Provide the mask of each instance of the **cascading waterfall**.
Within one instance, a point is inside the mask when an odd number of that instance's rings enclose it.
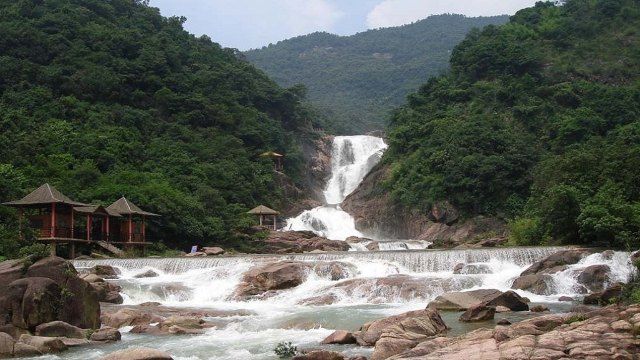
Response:
[[[325,201],[327,205],[318,207],[304,212],[298,216],[287,220],[286,230],[310,230],[321,236],[334,240],[344,240],[350,236],[360,237],[364,235],[356,229],[354,219],[339,206],[346,197],[357,188],[367,174],[380,160],[383,153],[387,146],[381,138],[370,136],[361,135],[357,136],[338,136],[334,138],[332,152],[332,169],[331,176],[324,191]]]

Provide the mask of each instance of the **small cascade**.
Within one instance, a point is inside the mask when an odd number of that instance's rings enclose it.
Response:
[[[80,269],[102,264],[120,268],[121,276],[117,281],[122,287],[126,304],[136,304],[149,301],[155,301],[178,306],[208,306],[222,308],[264,309],[270,306],[300,306],[310,299],[330,296],[336,304],[364,305],[373,303],[382,304],[417,304],[421,306],[446,291],[460,291],[481,288],[493,288],[505,291],[510,289],[513,282],[527,267],[549,255],[565,248],[559,247],[534,247],[528,248],[477,249],[459,250],[407,250],[399,251],[237,256],[202,258],[150,258],[128,259],[78,260],[73,264]],[[331,262],[339,264],[346,269],[347,277],[337,280],[331,274],[310,272],[303,284],[264,299],[247,301],[239,300],[234,297],[234,291],[242,279],[243,274],[255,266],[286,260],[301,261],[316,264]],[[633,273],[633,267],[629,260],[629,253],[616,252],[611,255],[595,254],[586,257],[576,264],[568,266],[566,270],[552,275],[551,293],[544,296],[517,291],[535,301],[553,302],[563,295],[579,298],[587,293],[577,279],[581,270],[591,265],[606,265],[611,269],[609,282],[627,281]],[[160,276],[149,278],[136,278],[136,275],[150,269],[157,272]],[[453,269],[459,264],[466,264],[461,274],[454,274]]]
[[[360,237],[364,236],[355,228],[355,222],[352,216],[342,210],[339,205],[347,196],[357,188],[367,174],[380,160],[387,146],[381,138],[370,136],[361,135],[359,136],[338,136],[334,138],[332,152],[332,169],[331,176],[324,191],[325,201],[327,205],[318,207],[304,212],[298,216],[287,220],[286,230],[312,231],[321,236],[334,240],[344,240],[350,236]]]

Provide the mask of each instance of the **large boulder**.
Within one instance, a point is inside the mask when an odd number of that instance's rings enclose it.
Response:
[[[311,252],[315,250],[328,251],[349,251],[350,245],[345,241],[330,240],[316,235],[315,233],[308,231],[271,231],[264,241],[265,246],[264,251],[268,253],[296,253]]]
[[[413,311],[379,320],[366,324],[362,327],[361,332],[357,335],[358,343],[369,345],[376,345],[370,360],[383,360],[414,347],[419,343],[444,332],[448,329],[438,312],[434,309],[428,308],[424,310]]]
[[[352,344],[356,343],[356,339],[352,333],[344,330],[337,330],[322,341],[321,344]]]
[[[161,317],[152,315],[148,312],[142,311],[140,309],[128,308],[124,308],[114,312],[104,312],[102,315],[102,323],[110,327],[117,329],[124,326],[128,326],[145,325],[156,322],[159,322],[163,320]]]
[[[468,309],[460,316],[459,321],[464,322],[477,322],[484,321],[493,320],[496,312],[496,308],[492,306],[488,306],[484,303],[473,306]]]
[[[99,329],[93,332],[90,337],[90,340],[94,341],[103,342],[112,342],[121,340],[121,333],[116,329],[108,326]]]
[[[535,294],[544,295],[550,295],[553,291],[552,285],[553,281],[551,276],[546,274],[532,274],[521,276],[515,279],[511,287],[511,288],[523,290],[528,291]]]
[[[248,297],[263,294],[268,291],[288,289],[298,286],[305,281],[310,270],[310,265],[302,262],[286,261],[272,263],[254,268],[245,273],[241,282],[236,289],[236,296],[241,297]]]
[[[52,337],[47,337],[35,336],[24,334],[20,337],[19,342],[33,347],[43,354],[50,353],[55,353],[67,350],[67,347],[64,343],[60,338]]]
[[[57,320],[60,312],[61,288],[52,280],[47,278],[37,277],[16,280],[9,284],[8,288],[0,297],[0,325],[6,325],[10,324],[18,328],[34,331],[38,325]]]
[[[550,255],[543,259],[531,265],[531,266],[521,273],[521,276],[539,273],[552,268],[574,264],[578,262],[590,253],[586,250],[578,249],[572,250],[563,250]]]
[[[72,338],[85,339],[87,336],[87,332],[84,330],[75,326],[69,324],[62,321],[55,321],[51,322],[38,325],[35,330],[35,335],[39,336],[48,337],[61,337]]]
[[[90,269],[89,273],[97,275],[103,278],[111,279],[112,278],[117,278],[120,273],[119,269],[113,267],[109,265],[96,265]]]
[[[225,251],[223,248],[219,247],[204,247],[203,250],[203,252],[209,256],[215,256],[222,255],[226,252]]]
[[[582,270],[578,276],[577,281],[581,284],[588,290],[592,292],[605,290],[604,289],[608,282],[611,271],[610,267],[606,265],[592,265]]]
[[[610,286],[602,291],[593,293],[585,296],[583,300],[583,304],[588,305],[607,305],[620,299],[624,285],[621,283],[615,283]]]
[[[165,352],[159,350],[148,348],[131,348],[113,352],[99,359],[101,360],[173,360],[172,356]]]
[[[78,277],[77,272],[72,264],[59,257],[50,257],[39,260],[28,268],[26,275],[28,277],[41,277],[48,278],[57,283],[62,290],[62,297],[59,315],[57,319],[82,328],[90,328],[95,329],[100,327],[100,308],[97,293],[89,283]]]
[[[28,268],[29,262],[25,259],[17,259],[15,260],[9,260],[0,262],[0,291],[3,291],[10,283],[23,277],[25,272]]]
[[[120,293],[121,287],[118,285],[102,280],[104,281],[98,281],[90,282],[91,287],[96,291],[97,297],[99,302],[103,302],[117,304],[123,304],[123,298]],[[87,280],[88,276],[84,278]],[[94,274],[89,276],[95,276]]]
[[[512,291],[503,292],[495,289],[480,289],[471,291],[459,292],[451,292],[443,294],[434,299],[428,306],[439,310],[458,311],[464,311],[476,305],[484,303],[488,306],[503,306],[508,308],[513,311],[526,311],[530,309],[524,298]]]
[[[343,360],[345,359],[343,355],[339,353],[333,351],[323,350],[313,350],[304,354],[295,356],[292,360]]]
[[[39,351],[33,346],[18,342],[9,335],[4,333],[0,333],[0,358],[19,357],[33,357],[38,356],[43,354]]]

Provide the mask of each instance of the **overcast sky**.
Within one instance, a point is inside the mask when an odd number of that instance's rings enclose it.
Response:
[[[244,50],[261,47],[285,39],[317,31],[325,31],[342,35],[348,35],[369,29],[407,24],[434,14],[453,13],[475,16],[484,16],[515,13],[519,9],[533,5],[537,0],[150,0],[151,5],[160,8],[162,14],[166,16],[178,15],[187,17],[186,29],[197,35],[207,34],[215,41],[225,46]]]

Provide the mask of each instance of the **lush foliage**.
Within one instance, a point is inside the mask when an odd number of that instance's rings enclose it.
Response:
[[[150,235],[176,245],[227,241],[234,230],[252,222],[243,213],[260,203],[276,207],[284,200],[273,180],[272,163],[256,155],[272,149],[286,154],[286,172],[295,178],[301,171],[301,156],[291,132],[311,127],[309,110],[301,101],[302,92],[281,88],[230,49],[224,49],[205,36],[196,38],[182,29],[183,18],[165,18],[143,0],[16,0],[0,4],[0,178],[0,202],[19,198],[46,181],[76,200],[108,204],[124,194],[143,208],[162,215],[152,226]],[[0,211],[0,239],[16,239],[14,211],[3,207]],[[0,254],[16,253],[19,243],[0,244]]]
[[[392,177],[386,184],[397,200],[409,206],[427,210],[434,201],[448,200],[467,214],[492,214],[511,220],[513,240],[521,244],[537,244],[553,242],[598,244],[622,247],[640,245],[640,85],[640,3],[632,0],[568,0],[561,6],[548,2],[518,12],[508,24],[474,31],[452,52],[450,73],[431,80],[416,93],[409,96],[408,103],[394,114],[390,127],[390,148],[385,161],[393,166]]]
[[[332,126],[337,132],[358,134],[368,130],[383,128],[387,117],[393,108],[401,105],[407,94],[415,90],[430,76],[438,75],[447,68],[451,51],[472,28],[505,23],[508,17],[467,18],[459,15],[443,15],[431,17],[406,26],[368,31],[351,36],[343,37],[326,33],[316,33],[287,40],[245,53],[249,60],[265,71],[284,87],[303,83],[308,89],[310,98],[326,118],[326,124]]]

